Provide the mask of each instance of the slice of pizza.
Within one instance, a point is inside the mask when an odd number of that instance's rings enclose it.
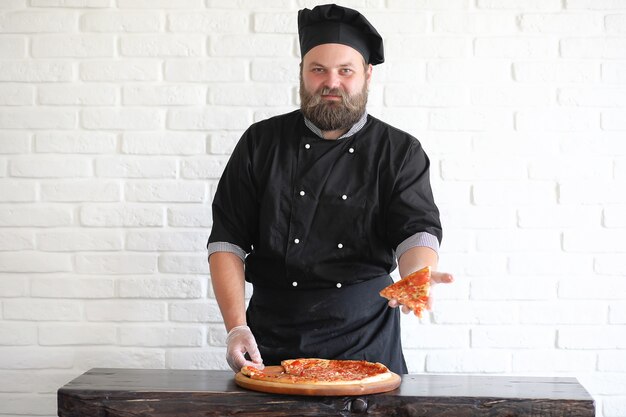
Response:
[[[423,310],[427,309],[427,305],[429,297],[430,285],[430,267],[428,266],[410,274],[393,284],[380,291],[381,296],[390,300],[395,299],[401,304],[405,305],[413,311],[418,317],[422,317]]]

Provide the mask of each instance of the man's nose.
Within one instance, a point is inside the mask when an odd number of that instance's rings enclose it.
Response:
[[[332,71],[329,71],[326,78],[325,83],[327,88],[333,89],[338,88],[340,85],[340,80],[338,74]]]

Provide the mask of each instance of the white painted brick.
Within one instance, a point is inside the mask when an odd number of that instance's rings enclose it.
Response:
[[[210,208],[204,205],[192,206],[194,207],[182,206],[168,206],[167,213],[167,222],[169,226],[176,227],[193,227],[206,228],[211,226],[213,222],[212,219],[212,212]]]
[[[594,285],[590,285],[589,275],[583,278],[579,277],[570,277],[559,282],[559,297],[566,299],[595,299],[600,300],[605,299],[614,300],[618,300],[626,298],[626,284],[622,278],[604,277],[595,277],[593,280]]]
[[[26,153],[30,152],[30,136],[31,136],[29,132],[20,131],[14,130],[16,131],[4,131],[0,132],[0,154],[15,154]]]
[[[626,227],[626,205],[612,205],[604,208],[603,211],[603,226],[611,228],[621,228]]]
[[[26,38],[22,37],[6,37],[4,34],[3,37],[0,41],[0,56],[4,59],[13,59],[26,58],[27,48]]]
[[[579,156],[617,156],[626,155],[626,142],[622,139],[623,135],[618,132],[599,132],[592,135],[583,132],[581,133],[568,133],[563,135],[560,139],[560,153],[566,156],[574,155]],[[620,159],[616,159],[616,164],[620,163]]]
[[[118,82],[125,81],[155,81],[160,79],[161,70],[161,66],[159,62],[154,60],[144,61],[125,59],[121,61],[108,60],[106,61],[86,61],[80,63],[80,78],[85,81],[114,81]]]
[[[615,164],[614,173],[614,178],[621,181],[626,180],[626,160],[617,160],[613,163]]]
[[[36,277],[31,279],[31,295],[35,297],[56,298],[113,298],[115,295],[115,281],[111,278],[85,277],[69,275],[57,276]]]
[[[112,0],[31,0],[30,3],[32,7],[61,7],[66,8],[71,7],[82,8],[86,7],[91,8],[95,8],[112,7]]]
[[[237,143],[242,135],[241,132],[217,132],[209,135],[209,153],[213,155],[231,155]]]
[[[626,348],[626,326],[611,325],[609,326],[573,326],[563,327],[558,330],[558,347],[566,349],[622,349]]]
[[[575,88],[563,88],[558,90],[558,102],[562,105],[593,107],[622,107],[626,106],[626,89],[614,88],[601,88],[594,86],[595,87]]]
[[[436,13],[433,17],[433,32],[452,33],[501,34],[511,34],[516,32],[517,28],[515,17],[513,14],[492,13]]]
[[[626,396],[610,396],[604,398],[602,404],[602,413],[603,417],[620,417],[626,414]]]
[[[59,387],[64,385],[76,377],[76,372],[60,370],[28,370],[0,370],[0,392],[4,393],[17,392],[56,393]]]
[[[552,299],[556,298],[557,290],[557,285],[556,280],[543,277],[539,278],[521,276],[512,278],[507,277],[495,279],[476,279],[471,282],[470,298],[478,300],[531,300]]]
[[[85,304],[85,315],[88,321],[103,321],[122,322],[131,321],[148,322],[161,321],[165,320],[167,312],[167,306],[165,302],[157,301],[131,300],[133,301],[119,300],[92,300]]]
[[[227,33],[244,33],[248,31],[250,25],[249,20],[249,13],[242,11],[234,11],[212,10],[209,12],[174,12],[168,14],[168,29],[173,32],[179,33],[190,32],[198,32],[204,34]]]
[[[203,249],[206,245],[206,232],[170,231],[130,231],[126,233],[126,246],[127,250],[143,251],[150,252],[172,251],[185,252],[192,252],[195,250]]]
[[[391,35],[387,37],[385,45],[385,54],[390,56],[389,60],[396,59],[435,58],[456,58],[468,56],[470,52],[471,45],[466,39],[457,37],[411,36],[405,36]]]
[[[32,56],[36,58],[63,57],[75,57],[79,58],[94,57],[110,57],[114,56],[115,50],[115,37],[108,35],[66,35],[38,35],[32,37],[31,50]]]
[[[4,109],[0,114],[0,129],[70,129],[75,127],[77,119],[77,112],[70,110],[42,109],[35,107],[22,107],[18,109]]]
[[[579,230],[565,231],[563,235],[563,250],[570,252],[601,252],[605,253],[609,252],[626,252],[626,233],[622,230],[609,230]]]
[[[206,254],[202,253],[201,255],[161,255],[159,258],[159,271],[165,273],[196,274],[206,274],[208,270],[208,264]]]
[[[506,348],[513,349],[544,348],[552,348],[555,344],[555,340],[556,332],[554,328],[542,326],[508,326],[479,326],[471,329],[471,344],[472,348]]]
[[[602,128],[606,130],[619,130],[621,131],[626,130],[626,122],[623,117],[623,110],[608,110],[602,112]]]
[[[65,252],[121,250],[123,247],[123,237],[119,232],[112,230],[74,230],[38,232],[36,236],[38,250],[42,251],[61,252]]]
[[[14,204],[6,207],[0,207],[0,226],[18,227],[22,226],[31,227],[43,227],[66,226],[71,225],[73,216],[71,207],[49,206],[39,206]]]
[[[138,349],[126,348],[116,346],[111,348],[93,347],[87,347],[83,350],[76,348],[74,350],[74,358],[75,366],[80,369],[103,368],[132,368],[155,369],[163,369],[165,365],[165,352],[159,349],[150,349],[142,348]]]
[[[41,184],[40,197],[42,201],[51,202],[113,202],[120,201],[121,195],[120,184],[113,182],[106,182],[88,180],[84,181],[48,182]]]
[[[167,127],[176,130],[219,130],[223,129],[228,130],[238,130],[247,128],[251,122],[248,110],[234,111],[228,107],[211,107],[210,109],[192,110],[169,110]]]
[[[26,180],[26,181],[12,179],[8,180],[0,180],[0,202],[31,202],[35,201],[37,193],[37,185],[35,182]]]
[[[386,62],[384,67],[373,69],[373,79],[375,83],[388,82],[423,82],[426,78],[426,63],[420,59],[404,59],[391,62]]]
[[[479,83],[506,82],[511,80],[511,64],[507,62],[503,62],[499,60],[482,60],[478,61],[474,60],[452,59],[448,60],[435,61],[427,63],[427,72],[426,76],[429,82],[440,83]]]
[[[76,30],[78,21],[76,12],[63,12],[19,11],[14,11],[0,14],[0,33],[25,33],[70,32]]]
[[[549,39],[541,38],[498,37],[490,37],[488,38],[480,37],[475,39],[474,44],[474,55],[479,58],[487,58],[542,59],[555,57],[559,54],[556,42]]]
[[[534,10],[532,9],[541,10],[561,10],[561,0],[477,0],[477,7],[483,9],[505,9]]]
[[[66,349],[37,347],[0,347],[0,369],[48,369],[71,368],[73,365],[73,353]]]
[[[609,324],[626,324],[626,304],[622,303],[613,303],[609,305]]]
[[[202,56],[205,49],[204,36],[190,35],[154,35],[126,35],[120,37],[120,51],[122,56],[137,57],[185,57]]]
[[[610,83],[626,83],[626,64],[618,62],[615,63],[611,62],[602,63],[602,77],[603,81]]]
[[[463,10],[469,7],[469,0],[388,0],[388,7],[391,8],[408,9],[445,10],[449,9],[456,10]]]
[[[431,159],[431,179],[433,182],[437,180],[435,173],[438,173],[437,166],[440,164],[438,159],[442,159],[449,155],[459,155],[466,154],[472,150],[472,141],[471,134],[460,132],[435,132],[421,133],[418,139]]]
[[[206,104],[207,91],[204,86],[194,85],[162,85],[158,86],[127,86],[123,87],[123,105],[165,106]]]
[[[453,207],[455,208],[441,207],[440,210],[443,224],[452,229],[492,229],[512,227],[515,223],[515,212],[509,208],[505,209],[501,207],[484,207]]]
[[[399,13],[388,10],[383,11],[385,12],[367,11],[367,18],[380,33],[391,34],[401,33],[414,34],[428,33],[430,29],[430,14],[419,11],[406,10]],[[292,28],[297,28],[297,25],[293,25]]]
[[[106,158],[98,158],[95,162],[95,172],[98,177],[115,178],[175,178],[177,174],[177,164],[175,160],[167,159],[159,159],[128,157],[108,157]]]
[[[531,182],[533,183],[518,181],[487,181],[485,182],[477,182],[472,187],[472,202],[476,205],[480,206],[485,205],[508,206],[512,205],[519,206],[532,206],[540,204],[544,210],[546,204],[556,203],[556,188],[555,184],[547,182]]]
[[[220,325],[208,325],[207,327],[208,333],[207,338],[208,344],[212,346],[225,347],[226,345],[226,341],[227,333],[223,325],[219,324]]]
[[[268,106],[286,106],[291,104],[291,89],[288,87],[279,86],[275,84],[257,84],[251,85],[242,85],[232,84],[226,85],[222,84],[213,86],[209,89],[209,93],[212,98],[212,103],[222,106],[257,106],[261,107]]]
[[[293,34],[297,32],[298,25],[297,22],[297,13],[292,12],[278,13],[273,12],[271,13],[259,12],[261,13],[254,13],[253,18],[253,31],[256,33],[284,33]],[[371,20],[374,26],[378,27],[375,22]],[[370,15],[368,15],[369,19],[371,19]]]
[[[185,322],[202,323],[213,322],[222,323],[222,317],[218,306],[215,300],[201,300],[203,301],[181,302],[174,302],[170,303],[169,314],[169,320],[176,322]]]
[[[185,277],[173,277],[171,278],[126,278],[120,279],[118,284],[120,297],[129,298],[200,298],[206,294],[206,284],[204,279]]]
[[[237,9],[254,9],[258,5],[257,0],[206,0],[207,7],[211,8],[230,9],[236,8]],[[288,9],[295,10],[294,3],[290,0],[267,0],[262,7],[265,9]]]
[[[294,44],[295,40],[293,36],[278,34],[255,34],[254,36],[248,35],[232,34],[234,35],[219,35],[211,36],[209,43],[209,55],[217,56],[242,57],[270,57],[283,58],[293,56]]]
[[[120,328],[120,345],[125,346],[167,347],[199,347],[203,345],[204,333],[202,327],[143,326],[138,327],[135,326],[131,327],[124,327]]]
[[[602,218],[601,208],[592,206],[581,206],[577,205],[569,206],[538,206],[534,207],[521,207],[518,211],[518,226],[522,228],[564,228],[595,227],[599,226]]]
[[[39,153],[54,153],[77,154],[91,154],[114,153],[116,150],[116,135],[111,133],[97,132],[66,131],[64,132],[43,132],[35,134],[34,145],[35,151]]]
[[[579,14],[557,13],[543,14],[525,13],[518,17],[519,26],[522,32],[535,33],[562,33],[567,34],[571,33],[580,34],[586,33],[591,34],[598,34],[602,32],[602,23],[601,16],[592,14]]]
[[[171,182],[134,182],[125,184],[125,195],[127,201],[142,202],[200,202],[204,201],[206,191],[205,184],[198,182],[183,181]]]
[[[596,10],[603,10],[622,9],[626,9],[626,5],[620,0],[566,0],[565,3],[566,9],[573,9]]]
[[[206,153],[206,135],[202,133],[183,132],[128,132],[123,134],[122,143],[122,152],[126,154],[142,155],[193,155]]]
[[[265,107],[254,111],[253,116],[253,122],[258,122],[276,116],[290,112],[296,110],[296,107]],[[377,117],[376,112],[371,113],[371,106],[368,110],[368,114],[371,114]],[[242,131],[245,130],[248,126],[245,126],[238,130]],[[398,112],[401,114],[403,109],[398,109]],[[294,92],[295,95],[295,89]]]
[[[203,0],[118,0],[117,3],[119,8],[128,9],[128,8],[135,9],[191,9],[203,8]]]
[[[202,159],[186,160],[182,162],[181,173],[183,178],[198,179],[219,179],[225,168],[227,160],[221,157],[214,157],[210,159]]]
[[[37,325],[30,323],[22,323],[0,322],[0,346],[16,346],[37,345]]]
[[[84,32],[126,32],[130,33],[135,32],[159,32],[163,26],[160,14],[156,12],[151,13],[146,11],[138,12],[132,12],[126,11],[122,12],[102,11],[96,12],[89,12],[82,15],[81,20],[81,27]]]
[[[568,276],[566,277],[587,275],[593,273],[593,260],[591,256],[583,256],[580,254],[571,254],[559,253],[557,257],[555,253],[532,253],[532,273],[536,276],[546,276],[550,277],[557,276]],[[514,275],[525,276],[529,274],[528,254],[521,253],[519,254],[510,254],[508,260],[508,266],[510,274]]]
[[[513,65],[513,78],[517,81],[527,83],[552,83],[556,82],[563,83],[586,83],[599,80],[600,76],[600,65],[596,62],[574,61],[568,60],[567,63],[552,61],[541,61],[515,62]]]
[[[26,0],[7,0],[1,3],[0,4],[0,9],[8,9],[6,10],[13,9],[22,9],[26,7]]]
[[[247,62],[242,59],[220,59],[212,58],[207,60],[195,60],[191,59],[167,61],[165,63],[165,80],[172,81],[195,82],[234,81],[244,81],[246,78],[247,68]],[[284,82],[283,78],[279,81]]]
[[[455,350],[445,350],[429,352],[426,358],[426,371],[436,373],[440,372],[451,373],[500,373],[510,371],[511,353],[501,350],[482,350],[472,349],[459,351]]]
[[[41,60],[34,61],[4,60],[0,62],[0,81],[33,82],[43,82],[50,81],[54,82],[69,81],[74,78],[74,72],[72,62],[49,61]]]
[[[201,349],[195,349],[173,350],[169,351],[167,357],[167,364],[168,368],[177,369],[201,369],[226,370],[230,369],[226,361],[225,353],[225,349],[214,350],[217,348],[210,349],[203,348]]]
[[[590,37],[592,38],[568,38],[560,40],[560,53],[563,58],[595,58],[622,59],[626,58],[626,39],[606,37],[607,38]]]
[[[52,85],[43,85],[38,88],[38,93],[39,103],[49,105],[78,105],[82,106],[97,105],[114,105],[117,101],[117,86],[103,84],[95,85],[57,84]]]
[[[429,113],[429,125],[430,129],[444,131],[453,131],[460,130],[473,131],[496,130],[510,130],[513,126],[513,116],[512,112],[497,110],[460,110],[453,108],[449,109],[436,110]]]
[[[466,157],[460,158],[449,157],[441,160],[441,175],[444,180],[505,180],[516,181],[526,179],[526,170],[525,161],[520,159],[509,160],[504,160],[501,158],[474,158],[469,161]]]
[[[162,226],[164,223],[164,213],[162,207],[151,205],[144,205],[124,204],[122,205],[82,205],[80,209],[80,223],[85,226],[106,227],[149,227]]]
[[[467,104],[469,101],[469,95],[466,88],[455,86],[426,85],[405,84],[401,85],[390,85],[384,89],[384,104],[391,107],[400,106],[442,107]]]
[[[10,320],[26,320],[49,321],[76,321],[82,319],[82,310],[81,305],[78,301],[56,300],[28,299],[11,299],[3,301],[3,318]]]
[[[115,344],[117,340],[117,332],[115,327],[104,325],[66,324],[44,324],[39,326],[39,341],[40,345],[45,346],[80,345],[106,345]]]
[[[0,252],[0,272],[15,272],[28,273],[33,272],[37,273],[42,272],[57,272],[72,271],[71,256],[66,254],[49,254],[27,251],[21,251],[19,252]]]
[[[515,124],[516,130],[527,131],[582,131],[597,130],[600,123],[599,113],[594,111],[578,109],[563,109],[521,110],[515,114]]]
[[[90,161],[71,157],[61,157],[57,158],[47,157],[26,157],[22,158],[17,158],[11,161],[9,168],[9,174],[14,177],[31,178],[62,178],[85,177],[91,175],[91,166]]]
[[[606,302],[588,300],[576,301],[551,300],[549,301],[531,301],[520,304],[520,318],[519,322],[523,324],[543,324],[547,325],[554,324],[605,324],[607,315]]]
[[[30,250],[34,249],[35,247],[34,233],[30,231],[16,230],[10,230],[0,229],[0,251],[7,251]]]
[[[560,252],[561,246],[561,234],[559,230],[538,230],[483,230],[475,232],[476,238],[476,250],[483,252],[511,252],[516,254],[533,252],[552,253],[556,253]]]
[[[461,348],[469,346],[469,330],[460,326],[439,326],[431,325],[417,326],[411,327],[405,326],[402,335],[402,343],[404,348],[418,348],[422,349],[433,348]]]
[[[150,274],[156,272],[157,260],[155,255],[148,254],[144,255],[134,254],[105,254],[99,255],[93,254],[91,255],[83,254],[75,256],[76,267],[75,268],[76,272],[90,274]]]
[[[535,107],[544,105],[547,106],[554,102],[553,92],[542,87],[517,86],[509,87],[497,87],[486,89],[482,86],[472,88],[470,92],[471,102],[473,104],[484,106],[514,106],[518,107],[522,106]]]
[[[515,351],[512,355],[512,368],[513,372],[524,373],[530,372],[535,373],[548,373],[552,375],[559,372],[590,372],[595,370],[596,360],[596,356],[594,352],[538,349]]]
[[[518,304],[508,301],[504,302],[496,301],[488,301],[484,302],[476,301],[457,300],[453,301],[442,301],[436,301],[436,306],[433,315],[435,323],[448,325],[452,324],[456,325],[461,324],[503,324],[514,323],[518,321],[520,316]]]
[[[82,126],[88,129],[103,130],[111,129],[120,130],[138,130],[161,129],[164,123],[165,117],[164,111],[159,109],[129,108],[119,109],[115,108],[97,109],[82,109]]]
[[[532,180],[553,180],[557,181],[566,180],[611,180],[613,172],[612,162],[609,158],[571,157],[565,157],[561,156],[557,162],[552,158],[546,158],[536,159],[529,162],[528,170],[529,174],[528,177]]]
[[[604,350],[599,352],[598,353],[598,371],[611,372],[626,372],[626,362],[624,359],[624,352],[619,350],[613,351],[608,351]]]
[[[38,394],[0,394],[0,413],[12,415],[23,414],[27,413],[31,415],[45,415],[56,407],[55,395],[50,394],[46,395]]]
[[[603,204],[626,203],[626,195],[623,191],[626,187],[626,182],[622,181],[603,181],[600,188],[597,181],[576,181],[574,182],[563,182],[559,184],[559,203],[564,204]]]
[[[29,291],[29,285],[28,278],[21,274],[10,274],[2,273],[0,276],[0,297],[23,297],[28,295]]]

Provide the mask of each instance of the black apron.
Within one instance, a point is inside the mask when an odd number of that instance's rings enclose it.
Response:
[[[255,337],[265,365],[278,365],[281,360],[305,357],[315,357],[329,359],[340,359],[363,360],[383,363],[392,371],[401,374],[408,373],[402,350],[400,336],[400,310],[388,307],[387,301],[378,294],[381,289],[393,282],[389,275],[378,278],[338,288],[307,290],[266,288],[255,285],[247,312],[247,321]]]

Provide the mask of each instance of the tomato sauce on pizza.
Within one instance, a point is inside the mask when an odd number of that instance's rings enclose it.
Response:
[[[405,305],[411,309],[418,317],[422,317],[423,310],[427,309],[430,289],[430,268],[429,266],[412,273],[395,283],[387,287],[380,291],[380,295],[388,299],[395,299],[401,304]]]

